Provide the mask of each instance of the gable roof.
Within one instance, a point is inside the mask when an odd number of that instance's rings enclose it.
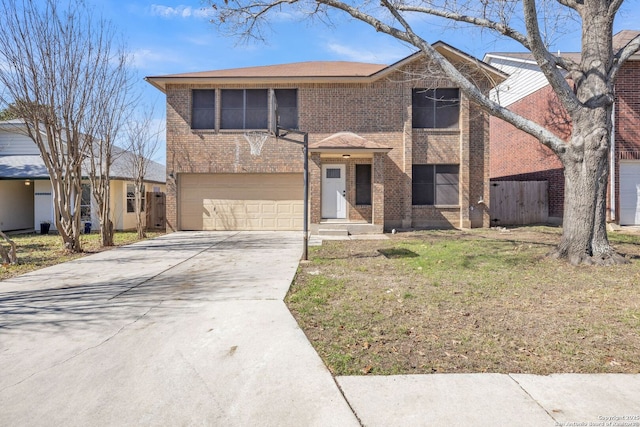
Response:
[[[417,52],[393,64],[389,65],[341,61],[314,61],[262,66],[165,75],[161,76],[149,76],[144,79],[164,93],[168,84],[194,84],[271,83],[285,82],[290,83],[320,83],[335,82],[346,83],[350,82],[369,83],[380,79],[409,63],[417,60],[423,56],[423,52]],[[499,70],[441,41],[433,44],[437,51],[448,59],[470,63],[487,73],[492,81],[499,82],[505,80],[507,76]]]
[[[491,58],[502,58],[531,63],[537,63],[530,52],[490,52],[484,55],[483,60],[491,63]],[[631,40],[640,35],[640,31],[634,30],[624,30],[615,34],[612,39],[613,50],[616,51],[627,45]],[[581,60],[581,52],[558,52],[557,56],[566,57],[576,62]],[[631,60],[640,60],[640,54],[638,52],[629,59]]]
[[[0,155],[0,179],[48,179],[49,175],[41,155],[19,153],[12,155]],[[113,148],[113,160],[110,173],[111,179],[132,180],[133,176],[130,165],[135,155],[131,152],[115,146]],[[166,183],[166,166],[154,161],[150,161],[145,176],[145,181],[157,183]],[[21,134],[26,131],[19,129],[24,126],[24,121],[20,119],[6,121],[0,121],[0,128],[9,133]],[[89,168],[87,159],[82,166],[83,174],[86,178]]]

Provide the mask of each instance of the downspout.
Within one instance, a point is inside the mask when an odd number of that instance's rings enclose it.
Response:
[[[615,223],[616,219],[616,182],[617,178],[615,174],[616,157],[616,149],[615,128],[616,124],[615,117],[616,105],[614,101],[612,112],[612,125],[610,147],[610,216],[610,220]]]

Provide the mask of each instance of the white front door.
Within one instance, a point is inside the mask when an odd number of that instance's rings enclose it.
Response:
[[[322,170],[322,217],[329,219],[342,219],[346,218],[346,192],[345,165],[323,165]]]

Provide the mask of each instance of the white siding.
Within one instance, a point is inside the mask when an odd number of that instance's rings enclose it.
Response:
[[[0,155],[36,155],[40,154],[39,150],[33,140],[24,134],[9,132],[3,129],[0,129]]]
[[[498,57],[494,57],[487,55],[484,60],[496,68],[510,75],[506,80],[490,92],[491,99],[506,107],[549,84],[537,65],[537,64],[513,60],[508,58]]]

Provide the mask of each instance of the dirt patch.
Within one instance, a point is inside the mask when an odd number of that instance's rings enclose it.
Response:
[[[640,236],[614,233],[610,236],[615,248],[631,260],[630,264],[613,267],[576,267],[545,257],[559,241],[561,230],[547,226],[506,230],[434,231],[400,233],[381,241],[328,241],[310,251],[310,262],[302,264],[287,299],[287,304],[314,346],[332,372],[337,375],[370,374],[407,374],[443,372],[487,372],[544,374],[564,372],[603,373],[640,373],[640,260]]]

